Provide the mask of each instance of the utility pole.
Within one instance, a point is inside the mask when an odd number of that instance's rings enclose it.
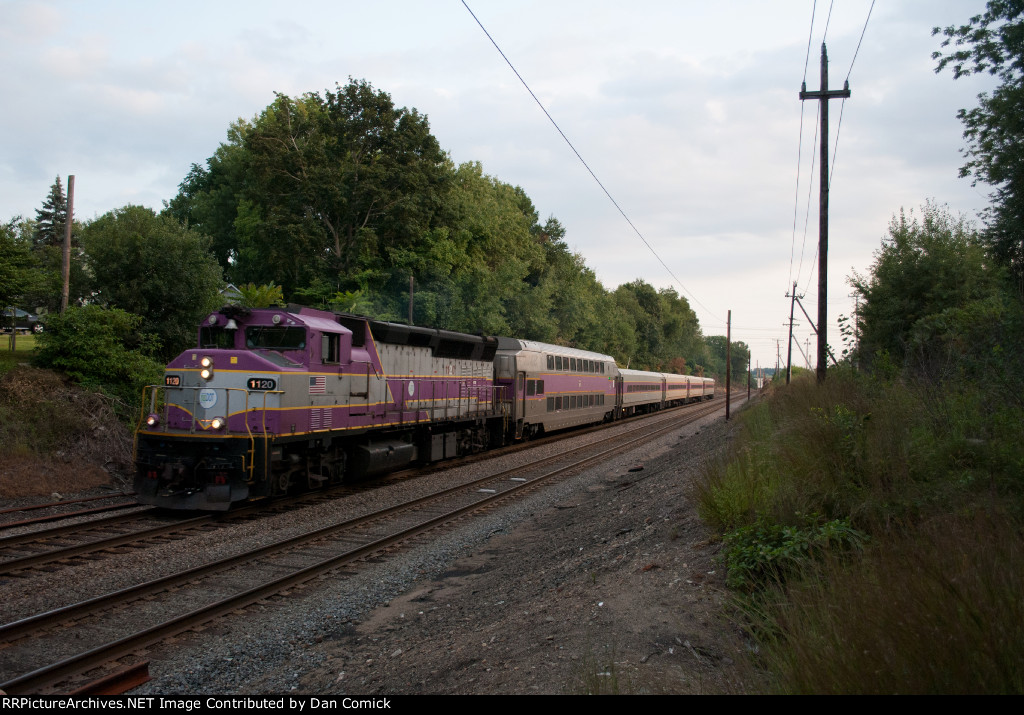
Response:
[[[818,325],[818,346],[817,379],[820,384],[826,379],[827,356],[826,326],[827,322],[827,272],[829,175],[828,162],[828,99],[851,97],[848,81],[844,82],[844,90],[828,90],[827,48],[822,42],[821,59],[821,91],[807,91],[805,81],[799,95],[800,100],[817,99],[820,103],[820,115],[821,119],[819,221],[819,250]]]
[[[794,317],[795,303],[797,296],[796,288],[798,283],[794,282],[792,293],[787,293],[786,296],[791,298],[791,311],[789,323],[789,335],[786,367],[787,365],[786,384],[790,385],[792,370],[792,345],[793,337],[792,330],[794,323]]]
[[[731,372],[731,309],[727,314],[727,344],[726,367],[726,422],[730,419]]]
[[[63,248],[62,281],[62,293],[60,307],[61,314],[67,309],[69,300],[70,268],[70,260],[72,233],[73,213],[74,182],[75,178],[73,174],[68,176],[68,189],[66,219],[65,230],[65,240]]]
[[[748,358],[747,381],[747,397],[749,402],[751,392],[751,367],[750,354],[748,349]]]

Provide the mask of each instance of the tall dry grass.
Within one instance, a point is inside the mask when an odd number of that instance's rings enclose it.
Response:
[[[1024,687],[1024,545],[1024,408],[985,385],[954,383],[942,385],[874,379],[836,370],[822,387],[812,380],[796,381],[742,416],[743,436],[732,458],[707,470],[699,488],[700,512],[723,536],[730,584],[736,587],[763,657],[756,664],[769,670],[778,692],[1020,692]]]
[[[1024,693],[1024,542],[1019,524],[1003,515],[981,510],[966,516],[946,515],[931,519],[917,529],[877,545],[853,564],[828,561],[814,575],[777,594],[762,614],[761,632],[767,635],[762,666],[773,674],[774,687],[781,693],[971,693]]]

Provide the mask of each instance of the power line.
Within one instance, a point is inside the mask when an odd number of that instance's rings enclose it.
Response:
[[[875,0],[872,0],[872,3],[869,9],[861,35],[851,63],[850,68],[846,77],[846,81],[848,81],[850,76],[865,34],[867,26],[871,16],[875,2]]]
[[[830,3],[828,15],[827,15],[825,27],[822,39],[822,43],[824,44],[827,38],[828,27],[829,27],[832,11],[834,7],[834,0],[832,0]]]
[[[812,6],[812,13],[808,41],[807,49],[805,57],[805,64],[803,76],[803,81],[806,81],[807,71],[809,64],[809,55],[811,47],[813,35],[814,20],[816,12],[816,0],[815,0]]]
[[[845,80],[847,84],[862,44],[875,2],[875,0],[873,0],[869,9],[852,61]],[[845,98],[841,104],[839,123],[838,121],[837,133],[829,182],[829,185],[834,174],[834,169],[838,151],[839,136],[841,131],[843,112],[845,105]]]
[[[802,166],[802,140],[805,106],[801,102],[800,125],[798,135],[798,154],[796,176],[796,184],[794,194],[794,212],[791,243],[791,251],[789,275],[787,285],[792,281],[795,250],[795,235],[798,215],[799,199],[800,174]],[[814,21],[816,10],[816,0],[812,6],[812,11],[805,62],[803,81],[806,82],[806,76],[809,63],[809,56],[813,35]],[[801,253],[801,268],[797,271],[802,270],[803,247]]]
[[[808,186],[808,196],[806,206],[800,260],[797,272],[797,282],[799,282],[799,277],[802,273],[802,267],[804,260],[806,246],[807,232],[809,224],[809,213],[811,205],[811,199],[813,188],[813,181],[809,181]],[[817,144],[821,107],[816,108],[815,132],[812,141],[812,145]],[[811,177],[813,178],[815,166],[817,165],[817,152],[812,152],[812,164],[810,170]],[[812,266],[810,275],[813,276],[813,258],[812,261]]]
[[[675,281],[677,285],[712,317],[720,321],[720,317],[716,315],[702,303],[682,283],[634,224],[586,162],[511,62],[493,38],[467,4],[465,0],[461,0],[464,6],[482,30],[552,124],[607,197],[645,245]]]
[[[873,0],[867,14],[845,81],[848,82],[860,50],[875,4],[875,0]],[[833,178],[838,151],[838,145],[845,105],[845,97],[841,103],[840,112],[835,143],[828,181],[829,187]],[[814,275],[813,267],[805,284],[805,292],[809,287]],[[809,214],[810,200],[808,198],[808,217],[805,217],[805,225],[804,244],[806,241],[806,232]],[[798,279],[802,271],[803,255],[802,249],[801,259],[797,273]],[[805,58],[804,81],[806,81],[807,65],[807,60]],[[830,4],[828,19],[831,18],[832,4]],[[817,258],[817,246],[816,248],[812,266]],[[812,29],[813,23],[814,10],[812,10]],[[792,257],[790,275],[792,278]],[[814,162],[812,158],[812,175]],[[825,33],[827,36],[827,20]],[[810,43],[807,50],[809,56]],[[802,114],[801,116],[801,133],[802,129]],[[795,222],[794,224],[794,239],[795,237]]]

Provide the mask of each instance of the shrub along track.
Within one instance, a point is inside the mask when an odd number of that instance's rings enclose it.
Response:
[[[7,679],[0,687],[9,693],[38,692],[53,689],[67,690],[70,679],[206,622],[373,555],[379,555],[395,545],[515,495],[523,495],[552,480],[650,440],[720,409],[721,401],[686,410],[680,420],[675,411],[634,423],[627,433],[601,441],[602,450],[595,454],[593,444],[519,467],[478,478],[417,499],[349,519],[228,558],[25,619],[0,627],[0,677]],[[125,625],[151,623],[131,633]]]

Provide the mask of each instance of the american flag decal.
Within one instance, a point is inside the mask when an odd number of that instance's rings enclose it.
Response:
[[[309,377],[309,394],[326,394],[326,376]]]

